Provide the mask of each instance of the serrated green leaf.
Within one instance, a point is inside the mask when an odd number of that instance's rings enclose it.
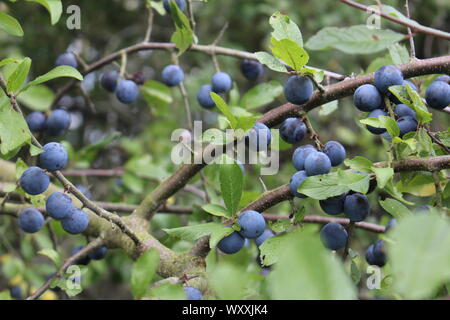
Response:
[[[272,102],[279,96],[283,93],[283,86],[279,82],[275,81],[271,81],[259,84],[248,91],[244,95],[241,99],[240,104],[241,107],[249,109],[257,108],[268,104]]]
[[[228,211],[233,215],[236,213],[240,201],[242,196],[243,182],[243,174],[241,169],[238,164],[234,162],[230,164],[220,164],[220,181],[221,193]]]
[[[410,59],[409,53],[405,46],[404,46],[397,43],[387,48],[389,49],[389,53],[391,57],[394,64],[397,65],[408,63]]]
[[[411,215],[400,221],[397,224],[390,234],[393,241],[388,243],[388,257],[391,267],[393,278],[393,290],[405,299],[427,299],[433,296],[442,285],[450,280],[450,257],[447,250],[450,246],[450,225],[447,218],[436,214],[431,213],[429,214],[421,214]]]
[[[269,53],[260,51],[261,52],[256,52],[255,55],[257,59],[261,64],[265,65],[270,69],[274,71],[279,72],[285,73],[287,72],[287,68],[276,58],[270,54]]]
[[[279,257],[271,272],[267,277],[270,297],[276,299],[296,300],[309,299],[327,300],[334,299],[344,300],[357,298],[357,290],[338,257],[333,255],[330,250],[326,249],[320,240],[316,228],[309,226],[305,226],[304,228],[293,232],[288,237],[290,241],[279,247],[280,252]],[[261,247],[265,245],[273,237],[265,241]],[[302,272],[292,272],[295,270]]]
[[[190,47],[194,41],[194,35],[190,25],[189,20],[174,1],[170,1],[171,10],[171,14],[176,30],[173,34],[171,38],[171,42],[175,44],[176,48],[179,50],[178,55],[180,55],[186,51]]]
[[[351,190],[362,193],[367,193],[369,187],[370,175],[353,172],[348,170],[346,171],[338,170],[338,171],[323,175],[312,176],[305,179],[299,187],[297,191],[302,194],[304,194],[311,198],[319,200],[327,199],[327,198],[340,195]]]
[[[202,205],[202,209],[207,212],[213,215],[227,218],[231,217],[231,215],[229,211],[225,208],[219,205],[213,204],[207,204],[203,206]]]
[[[371,29],[364,25],[358,25],[344,28],[330,27],[326,27],[310,38],[306,43],[306,48],[312,50],[325,50],[333,48],[351,54],[372,54],[384,50],[394,44],[403,39],[403,34],[394,32],[390,30],[375,29]]]
[[[20,91],[19,93],[25,91],[32,86],[34,86],[54,79],[59,78],[67,77],[74,78],[81,81],[83,80],[83,77],[78,70],[70,66],[58,66],[53,69],[47,73],[38,77],[24,86]]]
[[[307,52],[297,43],[289,39],[278,40],[272,36],[271,43],[271,49],[274,56],[282,61],[288,65],[296,71],[300,71],[309,61],[309,56]]]
[[[357,156],[352,159],[345,159],[344,164],[354,170],[361,171],[366,173],[370,172],[373,165],[373,162],[368,159],[361,156]]]
[[[28,126],[23,116],[14,110],[7,104],[0,106],[0,152],[5,155],[31,141],[31,135],[29,131]]]
[[[27,0],[25,1],[31,2],[35,2],[40,4],[46,8],[50,15],[51,19],[51,24],[54,25],[58,22],[62,14],[63,8],[61,0]]]
[[[61,264],[61,258],[59,254],[59,253],[52,249],[43,249],[39,251],[38,250],[38,254],[43,255],[49,258],[54,263],[56,267],[59,267]]]
[[[7,83],[7,88],[8,92],[16,92],[22,85],[25,81],[28,75],[31,65],[31,59],[29,58],[25,58],[8,78]]]
[[[394,199],[393,199],[388,198],[384,200],[380,200],[379,202],[383,209],[389,213],[395,218],[397,219],[401,219],[409,215],[411,215],[411,211],[405,206],[400,202]]]
[[[153,80],[145,82],[143,86],[141,87],[141,91],[145,99],[150,107],[162,108],[166,107],[172,103],[173,99],[171,89],[164,84],[160,82]]]
[[[372,171],[375,173],[377,181],[377,186],[382,189],[383,189],[389,180],[393,178],[394,174],[394,172],[393,168],[380,168],[372,167]]]
[[[279,12],[276,12],[270,17],[269,22],[274,30],[271,35],[278,40],[285,39],[289,39],[299,44],[299,46],[303,47],[303,40],[301,32],[299,28],[296,23],[291,20],[288,16],[284,15]]]
[[[232,113],[226,102],[224,101],[222,97],[217,94],[213,92],[210,93],[210,94],[217,107],[227,119],[232,129],[236,129],[237,124],[237,120],[235,116]]]

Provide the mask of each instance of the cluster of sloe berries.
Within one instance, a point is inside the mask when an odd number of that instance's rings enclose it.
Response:
[[[27,193],[31,195],[38,195],[43,193],[48,189],[50,182],[49,176],[42,168],[51,171],[55,171],[63,169],[68,164],[68,154],[64,146],[56,142],[50,142],[43,146],[44,151],[39,156],[39,162],[41,167],[34,166],[27,169],[22,173],[19,182],[20,187]],[[82,210],[72,205],[72,200],[68,195],[58,192],[52,194],[47,198],[46,205],[46,211],[49,216],[57,220],[61,220],[61,223],[64,230],[71,234],[77,234],[83,232],[87,228],[89,220],[89,215]],[[34,233],[39,231],[44,225],[44,218],[41,212],[35,208],[27,208],[20,213],[19,218],[19,224],[22,230],[28,233]]]
[[[379,240],[374,244],[370,245],[366,251],[365,257],[368,264],[371,265],[375,265],[379,267],[383,267],[386,263],[386,254],[383,240]],[[385,232],[387,232],[396,225],[397,221],[396,219],[391,219],[386,226]]]
[[[211,92],[218,94],[225,94],[231,90],[233,85],[233,81],[229,74],[224,72],[218,72],[212,76],[211,83],[202,86],[197,93],[197,100],[200,106],[206,109],[211,109],[215,107],[215,103],[211,97]],[[249,80],[253,81],[260,77],[264,70],[263,65],[257,61],[246,59],[241,61],[240,69],[245,78]]]
[[[365,84],[357,88],[354,94],[353,100],[355,105],[360,111],[369,112],[367,118],[378,118],[381,116],[389,116],[386,107],[383,95],[386,95],[395,106],[393,110],[396,117],[396,121],[400,130],[400,137],[402,137],[407,133],[415,131],[418,125],[415,111],[406,105],[401,103],[395,96],[388,91],[388,87],[396,85],[410,86],[412,90],[419,91],[412,81],[404,80],[402,72],[396,67],[391,65],[387,65],[382,67],[375,72],[374,85],[370,84]],[[368,125],[366,127],[368,131],[374,134],[381,135],[387,139],[392,140],[385,128],[378,128]]]
[[[253,210],[246,210],[240,214],[237,220],[240,227],[240,231],[234,231],[229,235],[220,240],[217,246],[223,253],[229,254],[233,254],[241,250],[244,246],[246,242],[246,239],[255,239],[255,242],[258,247],[268,238],[274,236],[274,233],[270,230],[266,229],[266,223],[262,214]]]
[[[36,133],[46,132],[48,135],[56,137],[63,135],[70,125],[71,121],[71,116],[66,110],[62,109],[54,109],[47,118],[45,114],[42,112],[35,111],[26,116],[26,121],[31,132]]]
[[[117,99],[121,102],[125,104],[129,104],[137,100],[139,96],[139,88],[136,82],[132,80],[121,79],[119,72],[115,70],[110,71],[106,72],[101,76],[100,82],[103,88],[108,91],[116,94]]]

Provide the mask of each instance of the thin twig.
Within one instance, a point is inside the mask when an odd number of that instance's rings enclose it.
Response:
[[[348,236],[348,239],[344,249],[342,257],[344,261],[345,261],[348,255],[351,241],[351,239],[353,235],[353,230],[355,226],[355,222],[351,221],[350,221],[346,227],[347,232]]]
[[[374,10],[362,4],[349,0],[338,0],[341,2],[363,11],[368,12],[372,12],[384,18],[393,22],[410,28],[418,32],[450,40],[450,35],[442,31],[427,27],[422,26],[418,24],[413,24],[409,22],[385,13],[378,10]]]
[[[409,37],[410,49],[410,53],[411,59],[415,59],[416,58],[416,54],[415,47],[414,39],[411,28],[408,26],[407,28]],[[408,19],[410,18],[409,0],[405,0],[405,6]]]
[[[85,256],[91,252],[97,249],[105,244],[104,239],[98,238],[93,241],[84,247],[79,251],[66,260],[65,262],[57,272],[47,279],[47,280],[39,289],[25,300],[36,300],[44,293],[48,290],[53,280],[58,277],[62,277],[65,271],[68,267],[72,265],[79,259]]]
[[[153,10],[150,4],[147,7],[148,15],[148,19],[146,32],[143,43],[148,43],[150,40],[152,31],[154,14]]]

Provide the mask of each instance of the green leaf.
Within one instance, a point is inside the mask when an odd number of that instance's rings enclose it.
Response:
[[[236,117],[233,115],[230,109],[227,104],[222,98],[222,97],[217,94],[213,92],[210,93],[210,94],[217,107],[227,119],[232,129],[236,129],[237,123]]]
[[[24,34],[23,30],[19,22],[13,17],[5,13],[1,12],[0,13],[0,29],[1,29],[10,34],[15,36],[22,37]]]
[[[220,181],[221,193],[228,211],[233,215],[236,213],[240,201],[242,196],[243,182],[243,176],[242,171],[239,165],[233,161],[233,163],[229,164],[220,164]]]
[[[228,218],[231,216],[229,211],[225,208],[219,205],[213,204],[207,204],[202,207],[202,209],[205,211],[213,215]]]
[[[292,232],[291,241],[278,249],[282,251],[278,260],[273,269],[267,278],[269,292],[271,299],[282,300],[345,300],[357,298],[356,288],[353,284],[351,279],[346,272],[338,256],[332,254],[330,250],[326,249],[320,240],[315,227],[307,226],[302,229]]]
[[[401,219],[407,216],[411,215],[411,211],[405,206],[400,202],[394,199],[393,199],[388,198],[384,200],[380,200],[379,202],[382,208],[393,216],[393,217],[397,219]]]
[[[408,63],[410,59],[409,53],[405,46],[404,46],[397,43],[389,47],[389,53],[391,57],[394,64],[397,65]]]
[[[51,19],[51,24],[54,25],[58,22],[62,14],[63,8],[61,1],[62,0],[27,0],[25,1],[31,2],[35,2],[40,4],[46,8],[50,15]]]
[[[251,283],[255,281],[244,267],[228,262],[218,264],[212,268],[207,270],[207,277],[208,283],[217,295],[219,299],[229,300],[232,299],[244,299],[248,294]]]
[[[31,65],[31,59],[29,58],[25,58],[14,71],[9,77],[7,81],[7,88],[8,92],[16,92],[22,85],[25,81],[28,75]]]
[[[150,249],[141,255],[134,263],[132,267],[131,274],[131,291],[135,299],[140,299],[145,295],[147,288],[155,275],[157,270],[159,266],[160,259],[159,252],[155,249]]]
[[[361,171],[366,173],[370,172],[373,165],[373,162],[368,159],[361,156],[356,156],[355,158],[351,159],[345,159],[344,164],[354,170]]]
[[[219,223],[215,223],[211,222],[211,223],[202,224],[191,226],[169,229],[162,229],[171,236],[184,240],[191,241],[195,241],[205,236],[210,236],[210,247],[214,248],[221,239],[226,236],[233,232],[233,228],[228,228],[223,225]]]
[[[450,225],[447,218],[436,214],[431,213],[429,214],[419,214],[408,216],[397,224],[390,234],[393,241],[388,243],[388,257],[391,267],[393,278],[393,289],[402,297],[406,299],[429,299],[433,297],[442,284],[450,281],[450,256],[447,251],[450,246]]]
[[[58,78],[67,77],[74,78],[81,81],[83,80],[83,77],[78,70],[70,66],[58,66],[53,69],[47,73],[38,77],[24,86],[20,91],[19,93],[25,91],[32,86],[33,86]]]
[[[408,85],[404,86],[398,85],[389,87],[389,91],[395,95],[403,104],[405,104],[411,108],[416,112],[417,118],[420,123],[427,123],[431,122],[432,118],[432,114],[428,112],[428,110],[425,104],[419,94]]]
[[[186,298],[186,294],[183,288],[183,284],[176,284],[168,282],[157,286],[150,289],[146,295],[147,296],[149,296],[157,298],[161,300],[185,300]]]
[[[275,12],[270,18],[269,22],[273,29],[272,36],[278,40],[289,39],[295,42],[300,46],[303,47],[303,40],[301,32],[299,28],[296,23],[291,20],[288,16],[284,15],[279,12]]]
[[[377,181],[377,186],[382,189],[383,188],[384,188],[388,181],[392,179],[394,175],[394,171],[393,168],[379,168],[373,167],[372,170],[375,173]]]
[[[300,71],[309,61],[309,56],[307,52],[297,43],[291,40],[287,39],[278,40],[272,36],[271,43],[272,44],[271,48],[273,55],[284,62],[296,71]]]
[[[192,30],[188,19],[185,15],[179,8],[177,4],[173,1],[170,2],[171,9],[171,13],[172,19],[175,25],[176,30],[173,34],[171,38],[171,42],[174,43],[179,52],[178,54],[180,55],[184,52],[191,46],[194,41],[194,35]]]
[[[346,53],[355,54],[372,54],[384,50],[403,39],[403,34],[394,32],[390,30],[374,29],[370,29],[365,25],[355,25],[357,26],[345,27],[346,28],[328,27],[324,28],[306,42],[306,48],[312,50],[318,50],[337,49]]]
[[[11,64],[19,64],[20,62],[19,60],[11,58],[6,58],[0,61],[0,67],[1,67]]]
[[[28,126],[23,116],[11,108],[9,104],[5,104],[0,107],[0,152],[4,155],[22,146],[27,143],[31,140],[31,135],[29,131]]]
[[[386,128],[390,136],[394,138],[395,137],[399,136],[400,132],[398,125],[394,119],[388,116],[379,116],[378,119],[383,126],[385,128]]]
[[[38,254],[43,255],[47,257],[52,261],[53,261],[56,267],[59,267],[61,264],[61,258],[59,254],[59,253],[54,250],[50,249],[44,249],[39,251],[38,250]]]
[[[257,59],[261,64],[265,65],[270,69],[277,72],[281,72],[283,73],[287,72],[287,68],[276,58],[270,54],[269,53],[260,51],[261,52],[256,52],[255,55]]]
[[[145,99],[150,107],[164,108],[171,104],[173,101],[171,89],[164,84],[160,82],[153,80],[145,82],[143,86],[141,87],[141,91]]]
[[[283,93],[283,86],[279,82],[275,81],[271,81],[262,83],[254,87],[244,94],[245,95],[241,98],[240,105],[241,107],[249,109],[257,108],[271,103],[278,97]]]
[[[37,111],[44,111],[49,110],[53,102],[54,98],[54,94],[52,90],[47,87],[43,85],[37,85],[31,87],[24,92],[21,93],[18,97],[18,101],[22,104],[28,107],[29,109]]]
[[[321,200],[326,199],[330,197],[337,196],[350,190],[366,194],[369,187],[370,177],[369,175],[348,171],[337,170],[339,171],[323,175],[312,176],[305,179],[300,185],[297,191],[302,194],[304,194],[314,199]]]

